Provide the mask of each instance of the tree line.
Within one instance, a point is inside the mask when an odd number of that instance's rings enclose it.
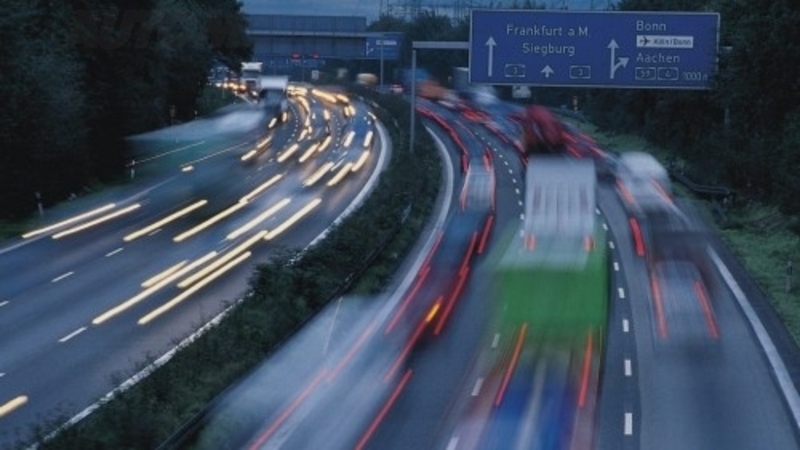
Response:
[[[35,209],[37,196],[45,203],[56,202],[95,183],[113,180],[123,168],[125,149],[123,137],[163,126],[171,120],[171,107],[177,120],[193,117],[198,96],[205,85],[208,71],[216,61],[235,67],[239,61],[249,58],[252,46],[245,32],[246,23],[237,0],[8,0],[0,3],[0,97],[3,103],[0,115],[0,219],[20,219]]]

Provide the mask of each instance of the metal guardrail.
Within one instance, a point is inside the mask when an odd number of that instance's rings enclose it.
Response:
[[[669,170],[670,177],[682,184],[694,193],[703,196],[710,196],[716,198],[723,198],[735,196],[735,191],[725,187],[698,184],[689,179],[684,173],[674,170]]]

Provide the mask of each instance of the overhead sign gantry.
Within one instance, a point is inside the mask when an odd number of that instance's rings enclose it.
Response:
[[[649,12],[582,12],[531,10],[472,10],[470,34],[470,82],[492,84],[526,84],[544,86],[679,89],[710,89],[710,80],[716,69],[718,49],[719,13]]]

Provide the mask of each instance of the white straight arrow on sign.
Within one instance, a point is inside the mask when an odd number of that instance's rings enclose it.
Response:
[[[488,48],[487,72],[487,77],[492,77],[493,59],[493,52],[496,42],[491,35],[485,44]]]
[[[545,78],[549,78],[554,72],[554,70],[548,65],[546,65],[541,71],[541,73],[543,73],[545,77]]]

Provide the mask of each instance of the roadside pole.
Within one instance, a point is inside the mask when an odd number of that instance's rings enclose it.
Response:
[[[37,203],[37,207],[39,214],[40,217],[43,217],[44,213],[42,199],[41,195],[39,191],[35,191],[35,195]]]

